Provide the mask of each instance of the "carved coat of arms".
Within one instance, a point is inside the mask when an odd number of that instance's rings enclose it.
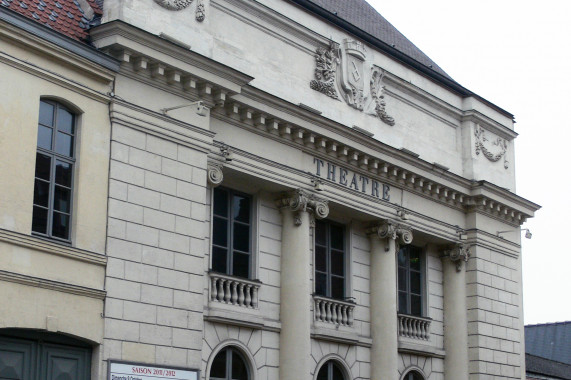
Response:
[[[179,11],[184,9],[188,7],[194,0],[154,0],[156,3],[165,8],[172,11]],[[196,15],[196,20],[201,22],[205,19],[206,13],[205,9],[204,0],[197,0]]]
[[[387,124],[392,126],[396,123],[393,118],[386,113],[386,103],[384,99],[382,81],[384,73],[382,69],[369,63],[367,59],[367,49],[360,41],[345,39],[341,45],[334,43],[327,49],[321,47],[317,49],[315,57],[316,61],[315,79],[310,82],[311,88],[335,99],[339,99],[338,92],[342,99],[350,106],[356,109],[378,117]]]

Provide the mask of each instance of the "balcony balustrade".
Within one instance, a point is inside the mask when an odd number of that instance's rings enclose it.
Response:
[[[342,301],[314,295],[314,312],[315,320],[317,321],[339,325],[344,326],[353,326],[354,316],[353,316],[355,304],[351,302]]]
[[[258,309],[258,294],[260,286],[259,282],[249,280],[221,274],[217,273],[210,273],[210,301],[218,302],[252,309]]]
[[[415,316],[408,315],[398,314],[398,322],[399,336],[404,337],[428,341],[430,338],[430,329],[431,319]]]

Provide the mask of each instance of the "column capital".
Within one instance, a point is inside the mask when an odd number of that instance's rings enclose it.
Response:
[[[398,243],[404,244],[408,244],[412,243],[413,238],[413,234],[412,229],[408,226],[394,222],[395,221],[386,220],[372,226],[368,228],[366,232],[369,237],[377,237],[380,239],[390,239],[397,240]]]
[[[207,178],[209,183],[212,187],[216,187],[222,183],[223,179],[222,164],[217,163],[213,162],[208,162],[207,167]]]
[[[322,219],[327,217],[329,213],[328,201],[313,194],[303,189],[298,189],[281,194],[276,201],[276,205],[280,210],[284,209],[288,209],[294,212],[298,213],[303,211],[308,212],[318,219]],[[295,225],[301,225],[301,218],[295,217]]]
[[[461,243],[459,243],[454,246],[450,248],[445,248],[440,251],[441,255],[441,259],[448,259],[456,264],[456,268],[457,272],[462,271],[462,266],[463,262],[467,262],[471,255],[469,247]]]

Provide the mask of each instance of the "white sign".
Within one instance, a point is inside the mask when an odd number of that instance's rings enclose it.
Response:
[[[108,380],[162,380],[166,379],[177,380],[198,380],[198,371],[145,366],[137,364],[115,363],[111,362],[110,365],[109,376]]]

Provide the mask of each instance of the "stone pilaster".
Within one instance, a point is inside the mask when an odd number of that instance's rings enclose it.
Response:
[[[467,317],[466,298],[466,277],[465,264],[470,256],[469,249],[462,244],[458,244],[452,248],[443,250],[441,257],[443,262],[444,306],[444,346],[446,353],[444,365],[445,380],[468,380],[469,374]]]
[[[371,360],[371,380],[397,379],[399,377],[398,370],[398,338],[396,256],[399,244],[411,244],[413,236],[410,228],[388,221],[386,221],[367,230],[371,243],[371,333],[372,337]]]
[[[308,192],[301,190],[296,190],[282,195],[276,202],[282,215],[281,285],[280,318],[281,322],[280,347],[280,380],[291,380],[308,379],[310,375],[310,339],[311,317],[310,311],[311,295],[310,272],[310,256],[311,248],[310,229],[313,218],[324,218],[328,215],[329,209],[326,201]]]

